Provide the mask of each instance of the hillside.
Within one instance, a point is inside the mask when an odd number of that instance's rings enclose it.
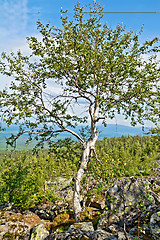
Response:
[[[107,127],[101,126],[103,125],[98,126],[98,130],[100,131],[99,138],[99,140],[101,140],[105,137],[112,137],[131,136],[137,136],[135,135],[143,136],[146,134],[143,132],[141,127],[133,127],[129,126],[121,125],[108,124]],[[18,130],[18,126],[14,125],[7,128],[6,127],[6,131],[1,132],[0,135],[0,150],[5,150],[6,148],[6,146],[5,139],[9,137],[11,133],[14,134],[16,134]],[[34,143],[30,144],[29,146],[25,146],[25,142],[27,138],[27,134],[24,134],[17,142],[17,149],[31,149],[34,145]],[[63,133],[59,135],[60,140],[61,139],[63,139],[67,137],[73,137],[69,134],[67,133]],[[78,132],[81,127],[78,127],[77,133]],[[145,131],[147,132],[147,128]]]

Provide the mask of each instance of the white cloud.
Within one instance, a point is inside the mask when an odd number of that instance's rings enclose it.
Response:
[[[0,0],[0,24],[1,24],[0,28],[1,32],[0,43],[0,50],[5,50],[6,47],[10,47],[9,46],[12,42],[14,40],[18,38],[23,35],[26,29],[28,20],[28,16],[27,11],[28,13],[27,4],[27,0]]]

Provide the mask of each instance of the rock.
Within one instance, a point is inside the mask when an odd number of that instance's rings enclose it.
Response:
[[[138,179],[133,177],[131,178],[126,178],[121,180],[117,182],[111,187],[110,187],[106,193],[106,208],[100,219],[97,227],[99,230],[101,229],[118,235],[118,239],[125,239],[125,237],[122,230],[125,223],[126,231],[128,232],[135,227],[138,231],[138,226],[137,222],[138,220],[140,228],[144,228],[144,222],[148,227],[149,223],[149,219],[152,226],[152,234],[159,234],[158,229],[160,229],[158,219],[156,214],[157,223],[152,215],[151,221],[150,216],[157,210],[160,203],[157,195],[155,198],[155,194],[150,187],[150,182],[145,179]],[[157,225],[154,228],[152,222]],[[128,239],[129,237],[132,239],[132,235],[128,235]],[[160,239],[160,235],[156,235],[159,237],[155,240]]]
[[[90,237],[95,240],[117,240],[117,237],[111,233],[107,232],[103,230],[98,230],[94,231],[94,232],[90,234]]]
[[[105,205],[105,196],[103,195],[99,196],[93,195],[94,196],[90,196],[89,199],[88,197],[85,203],[85,206],[90,207],[96,208],[100,210],[104,209]]]
[[[30,214],[32,215],[28,215],[23,217],[23,221],[30,227],[28,228],[32,228],[41,222],[41,219],[35,214]]]
[[[111,234],[116,234],[119,229],[116,224],[113,224],[108,227],[109,232],[113,233]]]
[[[72,181],[72,178],[68,179],[63,177],[59,177],[54,181],[50,182],[46,182],[46,189],[49,189],[55,192],[55,196],[59,198],[63,198],[63,200],[67,201],[72,200],[73,196],[73,190],[71,186],[70,185]]]
[[[73,191],[72,187],[69,186],[64,189],[60,191],[58,191],[59,196],[67,202],[72,201],[73,197]]]
[[[14,204],[15,203],[2,203],[0,206],[0,210],[6,209],[4,210],[8,211],[13,209],[12,208]]]
[[[46,220],[53,221],[54,218],[58,215],[62,213],[63,213],[70,208],[69,204],[68,203],[61,200],[57,200],[56,202],[55,200],[55,203],[51,205],[52,204],[43,204],[43,205],[32,208],[31,211],[32,211],[36,214],[42,219]]]
[[[35,211],[35,212],[39,217],[40,218],[46,220],[50,220],[51,222],[54,218],[56,216],[54,211],[46,209],[44,209],[44,210],[40,208]]]
[[[56,233],[52,234],[45,238],[47,239],[44,240],[73,240],[71,239],[76,240],[80,239],[83,240],[91,240],[79,230],[78,230],[72,234],[68,233],[64,232],[66,233]]]
[[[79,229],[83,231],[94,231],[94,230],[92,222],[78,222],[80,223],[75,223],[69,227],[68,231],[66,232],[71,233],[77,229]]]
[[[68,208],[69,210],[69,204],[68,203],[61,200],[57,200],[55,203],[55,204],[52,208],[52,212],[53,210],[56,217],[58,214],[65,212]]]
[[[159,240],[160,238],[160,211],[159,211],[155,213],[151,216],[150,221],[150,227],[151,233],[153,237],[155,240]]]
[[[41,224],[40,224],[32,229],[31,231],[31,235],[30,240],[44,240],[49,234],[49,230],[48,232],[43,223],[41,223]]]
[[[6,225],[2,224],[4,225],[0,225],[0,239],[4,239],[2,238],[7,234],[5,233],[9,233],[9,226],[5,224]]]
[[[64,233],[55,233],[48,236],[45,240],[73,240],[77,239],[86,240],[118,240],[116,236],[115,236],[110,233],[106,232],[103,230],[90,231],[90,230],[86,231],[79,228],[75,228],[75,227],[70,230],[72,231],[68,231]],[[83,222],[83,226],[85,230],[88,222]],[[91,226],[91,230],[92,229],[92,227],[89,223],[89,229],[90,229]],[[86,228],[88,229],[88,227]]]
[[[101,217],[98,224],[97,229],[101,229],[104,230],[109,231],[109,226],[114,225],[118,223],[119,223],[120,220],[119,217],[114,214],[110,215],[111,214],[107,211],[104,211],[104,212]]]
[[[74,179],[70,178],[58,177],[54,180],[56,181],[49,181],[45,183],[45,189],[49,189],[54,192],[55,197],[59,199],[63,199],[63,203],[68,201],[72,201],[73,195],[73,187],[72,189],[71,184],[73,180]]]
[[[124,232],[119,231],[118,234],[118,240],[126,240],[126,236],[125,236]],[[128,236],[127,234],[128,240],[130,240],[130,238]]]
[[[101,200],[103,200],[103,196],[98,200],[96,196],[86,200],[86,207],[82,215],[81,222],[76,224],[72,218],[73,213],[70,209],[71,203],[66,199],[68,189],[73,190],[67,181],[66,182],[65,189],[63,184],[64,178],[60,178],[59,184],[60,190],[56,186],[54,192],[56,192],[57,196],[64,196],[64,198],[58,199],[53,203],[47,203],[29,210],[22,212],[15,210],[8,204],[0,208],[0,239],[13,239],[18,240],[22,239],[27,240],[73,240],[77,239],[86,240],[126,240],[126,235],[127,233],[128,240],[134,240],[138,235],[138,225],[142,229],[145,235],[142,236],[140,231],[140,239],[153,240],[160,240],[160,216],[159,185],[146,179],[133,177],[131,178],[124,178],[115,182],[115,184],[106,191],[105,198],[105,209],[101,217],[102,209]],[[99,217],[98,229],[94,230],[92,222],[96,228]],[[124,234],[124,225],[126,229],[126,233]],[[93,221],[91,222],[84,222],[86,221]]]
[[[0,213],[1,218],[0,221],[1,225],[0,226],[0,239],[14,239],[18,240],[23,238],[23,239],[27,240],[29,239],[30,229],[28,225],[24,222],[23,215],[20,213],[16,213],[12,211],[8,211],[3,209]]]
[[[39,218],[46,220],[48,220],[52,221],[55,217],[56,216],[55,211],[56,206],[52,204],[53,205],[49,204],[43,204],[40,206],[38,206],[31,209],[31,211],[35,213],[35,214],[39,216]]]
[[[29,238],[30,233],[30,229],[36,225],[41,222],[41,219],[35,214],[29,211],[26,211],[22,213],[16,213],[13,211],[9,210],[5,210],[9,208],[7,208],[0,211],[1,220],[0,221],[0,239],[16,239],[16,240],[20,239],[24,239],[28,240]]]

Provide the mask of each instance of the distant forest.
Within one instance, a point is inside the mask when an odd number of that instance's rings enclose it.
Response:
[[[147,134],[148,133],[148,129],[146,127],[143,132],[141,127],[134,127],[116,124],[108,124],[107,127],[105,127],[101,125],[98,126],[98,129],[100,133],[99,135],[99,139],[101,140],[105,137],[109,137],[109,138],[113,137],[130,136],[137,136],[135,135],[143,136]],[[11,126],[4,131],[0,132],[0,150],[5,150],[6,148],[6,137],[7,139],[10,135],[11,134],[16,134],[18,131],[18,126],[14,125],[12,126]],[[25,142],[27,139],[27,134],[25,134],[19,138],[17,142],[16,149],[20,150],[27,149],[32,149],[34,146],[34,142],[27,146],[26,147]],[[63,133],[59,135],[58,139],[64,139],[67,137],[68,139],[71,135],[68,133]],[[77,129],[77,131],[78,133],[83,126],[79,126]],[[76,139],[72,137],[73,141],[74,140]]]

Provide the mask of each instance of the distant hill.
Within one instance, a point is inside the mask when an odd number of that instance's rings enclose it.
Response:
[[[126,136],[131,135],[129,136],[134,136],[138,135],[141,136],[145,135],[141,127],[133,127],[129,126],[121,125],[108,124],[107,127],[100,125],[98,127],[99,132],[100,130],[99,139],[103,139],[105,137],[117,137]],[[0,150],[2,150],[6,149],[5,138],[9,137],[11,133],[16,134],[18,130],[18,126],[14,125],[6,129],[6,131],[0,132]],[[25,146],[25,142],[27,138],[27,136],[25,133],[17,142],[17,149],[29,149],[33,147],[34,145],[34,143],[33,143],[27,147]],[[73,137],[68,133],[63,133],[59,135],[59,138],[63,139],[66,137]],[[80,129],[81,127],[77,128]],[[147,132],[147,129],[146,130]]]

